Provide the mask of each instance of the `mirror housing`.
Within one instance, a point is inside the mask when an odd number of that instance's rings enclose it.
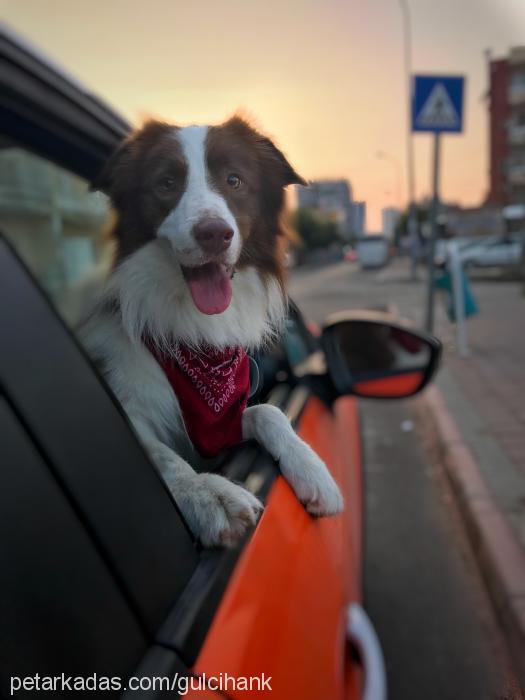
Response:
[[[398,320],[394,321],[391,314],[368,312],[345,312],[328,317],[322,330],[321,343],[326,358],[327,370],[339,395],[351,394],[369,398],[401,398],[411,396],[422,390],[432,378],[438,366],[442,347],[440,341],[431,335],[412,330]]]

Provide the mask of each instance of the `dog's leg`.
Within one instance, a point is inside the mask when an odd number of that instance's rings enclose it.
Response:
[[[189,527],[204,546],[235,546],[250,527],[254,525],[263,509],[261,502],[252,494],[240,486],[219,475],[207,473],[196,473],[189,464],[155,436],[153,429],[143,419],[130,416],[142,442],[151,458],[158,467],[164,480],[175,499]]]
[[[339,489],[323,461],[317,455],[295,432],[286,416],[276,407],[264,404],[246,408],[243,414],[243,437],[247,439],[254,438],[278,461],[283,474],[294,490],[299,499],[310,513],[317,516],[332,515],[343,510],[343,499]]]

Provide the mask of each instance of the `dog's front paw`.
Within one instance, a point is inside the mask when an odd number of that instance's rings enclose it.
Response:
[[[240,486],[219,475],[206,473],[196,475],[187,481],[175,496],[178,504],[192,531],[205,547],[222,546],[232,547],[240,541],[250,527],[255,524],[263,509],[262,503],[252,494]]]
[[[281,469],[285,477],[292,487],[298,498],[310,514],[318,517],[335,515],[343,510],[344,502],[340,490],[325,464],[312,449],[301,440],[297,439],[288,451],[281,456],[280,463]]]

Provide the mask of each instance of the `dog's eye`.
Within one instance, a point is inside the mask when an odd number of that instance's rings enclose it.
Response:
[[[234,173],[228,175],[227,180],[228,185],[234,189],[238,189],[241,185],[242,181],[239,175],[238,175]]]
[[[173,189],[176,183],[175,178],[170,176],[165,176],[160,180],[158,184],[160,189],[164,191],[169,191]]]

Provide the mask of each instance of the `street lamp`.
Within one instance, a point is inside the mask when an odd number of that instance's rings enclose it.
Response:
[[[384,160],[392,164],[394,168],[395,178],[396,204],[398,207],[401,206],[401,169],[399,160],[391,154],[388,153],[381,150],[376,152],[376,157],[381,160]]]
[[[406,79],[406,98],[407,120],[406,145],[407,161],[408,216],[407,221],[412,265],[411,269],[412,279],[417,280],[417,267],[418,241],[417,218],[415,203],[415,180],[414,153],[411,126],[411,113],[410,108],[412,93],[412,74],[411,60],[412,46],[411,23],[408,0],[398,0],[402,15],[403,23],[404,53],[404,67]]]

